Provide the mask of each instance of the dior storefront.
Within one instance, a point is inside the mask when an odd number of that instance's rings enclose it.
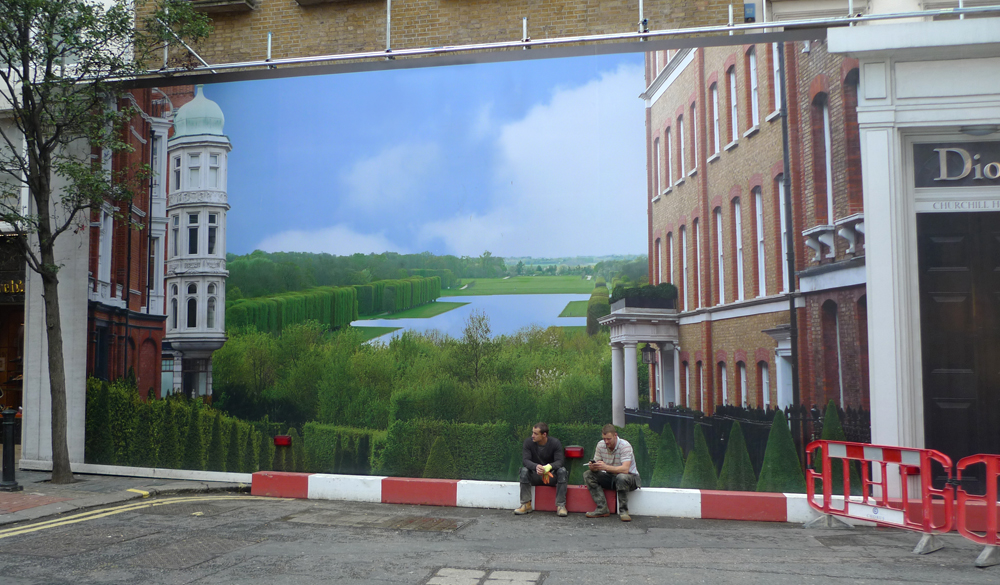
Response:
[[[872,425],[872,443],[931,448],[947,453],[954,461],[975,453],[1000,453],[1000,18],[961,19],[834,29],[829,32],[829,51],[857,57],[860,62],[859,118],[863,163],[866,234]]]

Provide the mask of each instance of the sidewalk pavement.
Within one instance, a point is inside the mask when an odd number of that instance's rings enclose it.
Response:
[[[18,484],[23,487],[23,491],[13,492],[0,491],[0,526],[25,521],[34,520],[57,514],[101,506],[105,506],[156,495],[199,492],[234,491],[249,491],[249,485],[237,483],[97,475],[74,474],[75,483],[60,485],[50,484],[51,472],[17,470],[15,478]]]

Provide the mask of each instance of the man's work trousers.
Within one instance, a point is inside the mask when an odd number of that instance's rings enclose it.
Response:
[[[568,474],[567,469],[563,468],[554,469],[553,472],[555,477],[549,480],[549,484],[545,484],[542,477],[533,470],[522,466],[520,473],[520,500],[522,504],[532,502],[530,486],[552,485],[553,481],[555,482],[556,492],[556,505],[565,507],[566,501]]]
[[[583,473],[583,479],[591,495],[598,510],[607,509],[607,501],[603,489],[613,489],[617,492],[618,512],[628,511],[628,492],[638,489],[639,483],[637,475],[625,473],[621,474],[616,474],[605,472],[594,472],[588,469]]]

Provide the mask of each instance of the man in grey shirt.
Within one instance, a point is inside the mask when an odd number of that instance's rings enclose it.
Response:
[[[566,501],[568,472],[564,465],[564,454],[562,445],[558,439],[548,436],[548,424],[539,421],[532,429],[531,437],[523,442],[522,459],[523,465],[520,471],[520,498],[521,506],[513,512],[518,515],[528,514],[533,511],[531,500],[531,486],[551,485],[554,483],[556,487],[556,497],[557,515],[561,517],[567,516]]]
[[[618,512],[622,522],[628,522],[632,519],[628,513],[628,493],[640,487],[640,480],[632,447],[629,442],[618,437],[616,428],[611,423],[602,427],[602,440],[596,446],[594,459],[588,464],[588,470],[584,472],[583,479],[595,503],[596,509],[585,514],[589,518],[610,516],[604,489],[613,489],[617,491]]]

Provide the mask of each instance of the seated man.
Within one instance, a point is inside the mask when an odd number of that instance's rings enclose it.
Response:
[[[567,516],[566,501],[568,472],[564,465],[564,457],[563,448],[559,440],[548,436],[548,424],[541,422],[533,426],[531,437],[524,441],[522,456],[523,466],[520,471],[520,498],[521,506],[513,512],[518,515],[532,513],[531,492],[530,486],[535,486],[556,484],[556,497],[557,515],[561,517]]]
[[[590,492],[596,506],[595,510],[585,514],[589,518],[610,516],[604,489],[614,489],[617,493],[618,511],[622,522],[628,522],[632,519],[628,513],[628,492],[640,488],[640,478],[635,462],[632,446],[626,440],[619,438],[615,426],[607,423],[602,429],[602,440],[597,445],[594,458],[588,465],[589,469],[584,472],[583,479]]]

